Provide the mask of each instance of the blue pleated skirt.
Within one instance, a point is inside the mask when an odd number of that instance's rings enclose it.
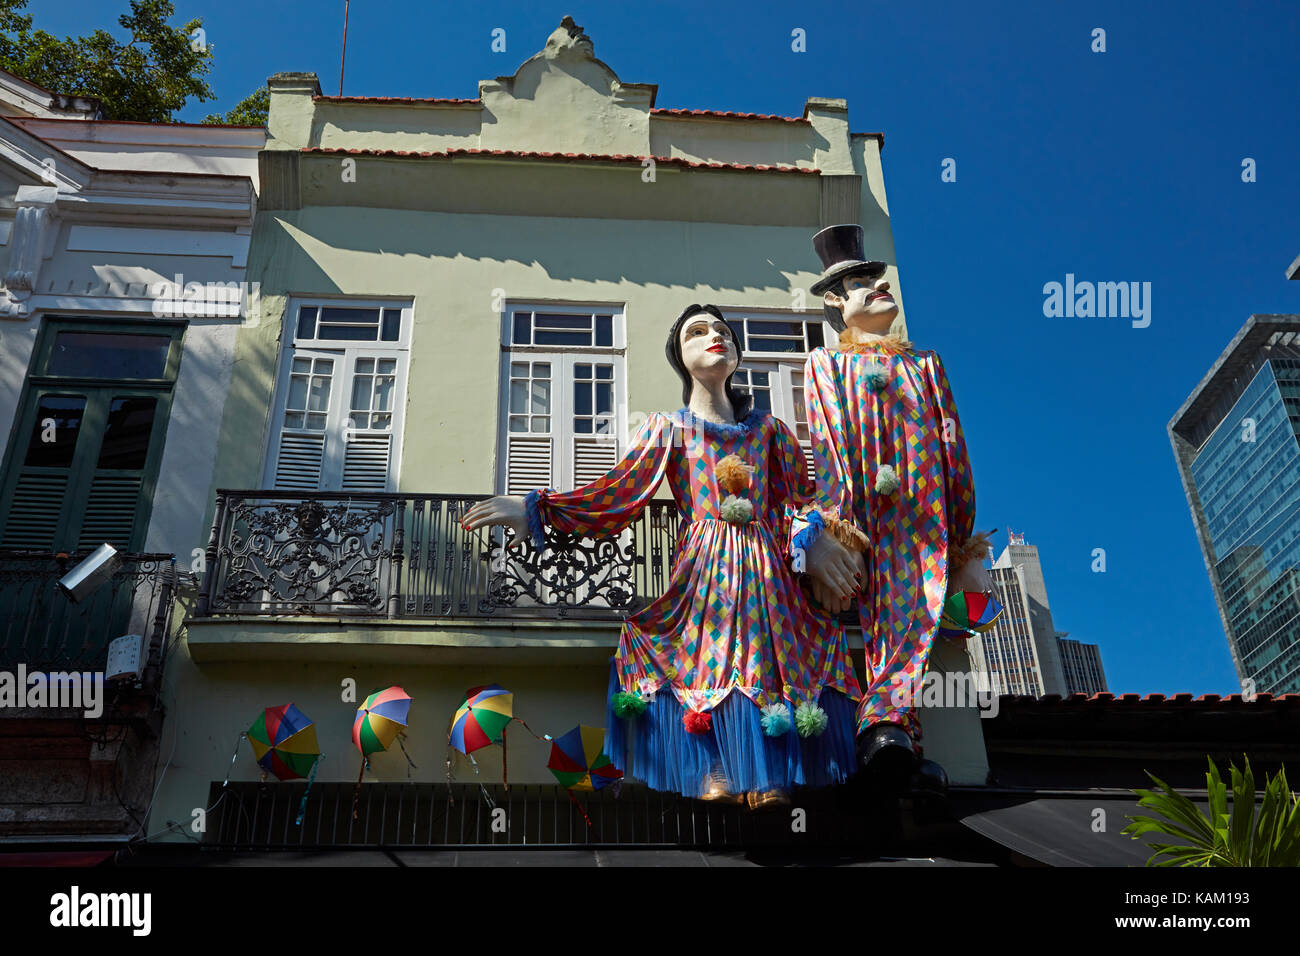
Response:
[[[708,734],[687,732],[682,722],[686,710],[667,687],[660,691],[642,715],[624,720],[615,714],[612,701],[620,688],[615,664],[612,660],[607,698],[605,753],[632,779],[640,780],[653,789],[697,798],[707,786],[710,769],[720,762],[732,792],[790,789],[797,786],[827,786],[844,781],[855,769],[856,703],[837,690],[825,689],[818,700],[828,717],[827,729],[817,737],[801,738],[793,726],[778,738],[763,732],[760,707],[737,689],[711,710],[712,728]]]

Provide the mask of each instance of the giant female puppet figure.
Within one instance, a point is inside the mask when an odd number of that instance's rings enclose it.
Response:
[[[889,329],[899,310],[884,279],[885,263],[863,259],[861,226],[840,224],[820,231],[813,240],[825,272],[810,290],[824,297],[825,317],[840,334],[837,347],[814,349],[805,368],[806,401],[817,475],[817,525],[830,525],[838,534],[819,534],[807,546],[807,567],[818,603],[833,613],[856,606],[863,631],[869,682],[858,713],[859,758],[870,770],[896,783],[917,770],[914,785],[937,790],[946,786],[946,775],[935,762],[921,760],[921,727],[913,706],[914,690],[924,676],[946,598],[952,588],[978,587],[988,536],[974,533],[975,495],[965,440],[944,367],[936,351],[919,350]],[[866,570],[860,591],[854,578]]]
[[[813,490],[798,442],[784,423],[752,407],[752,398],[734,388],[731,379],[740,362],[738,338],[716,306],[691,305],[672,325],[665,350],[682,381],[685,407],[673,413],[654,413],[639,430],[624,458],[604,477],[572,492],[534,491],[525,497],[501,496],[478,503],[465,513],[464,527],[505,524],[545,548],[544,526],[592,537],[615,534],[634,522],[666,473],[681,517],[669,588],[662,596],[625,621],[611,668],[607,752],[621,766],[626,755],[625,734],[632,736],[632,773],[654,789],[759,808],[787,803],[791,785],[829,785],[854,772],[854,705],[860,694],[843,631],[827,617],[812,617],[788,567],[789,514],[811,503]]]

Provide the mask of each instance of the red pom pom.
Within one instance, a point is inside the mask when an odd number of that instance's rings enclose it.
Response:
[[[711,714],[688,711],[683,718],[683,722],[687,732],[695,734],[705,734],[711,731]]]

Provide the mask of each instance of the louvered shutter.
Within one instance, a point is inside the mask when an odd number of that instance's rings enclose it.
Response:
[[[622,451],[614,437],[619,428],[616,397],[621,387],[621,359],[610,356],[516,351],[507,354],[503,363],[505,415],[500,430],[505,464],[503,486],[505,494],[518,495],[546,486],[562,492],[573,490],[605,475],[619,461]]]
[[[289,375],[283,389],[274,424],[277,433],[273,458],[272,488],[283,490],[315,491],[321,488],[326,472],[326,457],[331,439],[338,441],[337,432],[331,429],[338,417],[335,409],[343,371],[343,357],[341,353],[295,348],[290,359]]]
[[[341,488],[348,491],[367,491],[382,492],[388,490],[392,435],[355,435],[345,439],[345,452]]]
[[[139,505],[143,475],[97,472],[91,483],[77,545],[78,550],[94,549],[107,542],[120,550],[129,550]]]
[[[320,486],[326,435],[282,434],[273,485],[276,489],[293,490],[317,490]]]
[[[60,551],[89,550],[107,542],[120,550],[132,550],[144,534],[141,519],[146,474],[166,427],[166,403],[158,392],[139,393],[111,387],[85,389],[84,396],[39,394],[27,424],[31,436],[13,488],[0,547]],[[49,417],[56,422],[55,442],[45,442],[41,423]]]
[[[339,485],[342,490],[384,492],[391,487],[394,433],[399,424],[394,406],[399,392],[398,384],[404,369],[404,359],[396,354],[365,351],[348,354],[347,364],[349,375],[343,443],[344,450]]]
[[[550,436],[511,435],[507,439],[507,471],[506,494],[521,495],[535,489],[554,486],[552,470],[552,450],[553,440]]]
[[[608,440],[602,442],[590,436],[580,436],[574,438],[574,449],[573,488],[581,487],[607,474],[619,459],[618,448],[615,442]]]
[[[38,473],[26,472],[19,475],[13,496],[0,545],[6,548],[48,551],[54,549],[68,484],[68,474]]]
[[[802,450],[804,456],[807,476],[809,481],[815,484],[816,480],[816,475],[815,464],[813,456],[812,444],[810,440],[800,440],[799,444]]]

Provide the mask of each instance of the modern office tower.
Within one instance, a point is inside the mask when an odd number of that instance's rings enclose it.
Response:
[[[1019,694],[1036,696],[1067,693],[1059,646],[1053,624],[1037,547],[1025,543],[1023,534],[1011,533],[1008,545],[991,567],[996,595],[1006,610],[993,628],[968,642],[972,665],[977,672],[987,673],[993,690],[1000,694]]]
[[[1068,632],[1057,632],[1066,689],[1068,694],[1081,693],[1091,695],[1108,691],[1099,646],[1075,640],[1068,639]]]
[[[1167,426],[1199,542],[1235,666],[1244,691],[1277,694],[1300,692],[1300,593],[1297,589],[1300,554],[1300,329],[1300,315],[1252,314]]]

